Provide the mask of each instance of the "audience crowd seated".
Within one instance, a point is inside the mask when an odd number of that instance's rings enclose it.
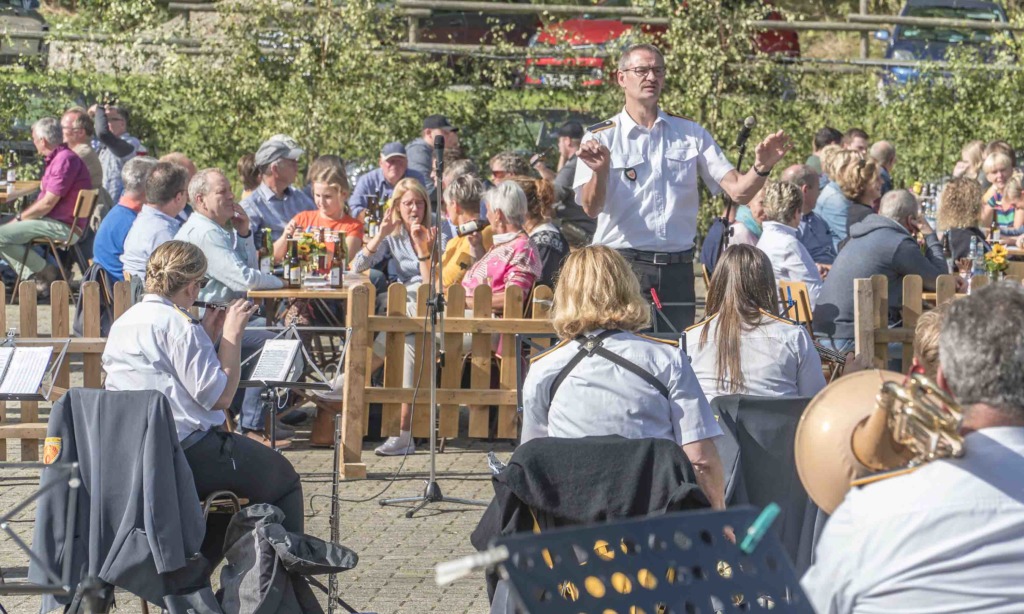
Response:
[[[528,211],[523,227],[527,233],[541,264],[542,270],[536,285],[545,285],[553,288],[565,257],[569,254],[569,245],[562,233],[553,223],[553,211],[552,206],[555,195],[554,187],[548,180],[522,176],[516,176],[511,178],[523,191],[527,197]]]
[[[865,160],[858,152],[843,150],[825,153],[825,168],[829,181],[821,190],[816,208],[819,214],[826,222],[831,233],[835,249],[839,251],[841,242],[848,236],[849,225],[848,219],[854,204],[847,192],[857,193],[861,189],[860,174],[856,167]]]
[[[772,397],[811,397],[825,386],[821,361],[806,327],[779,317],[779,298],[771,261],[760,249],[745,245],[734,245],[724,251],[709,285],[705,320],[686,330],[688,355],[700,386],[709,401],[726,394],[743,394]],[[776,189],[769,186],[770,194]]]
[[[836,251],[828,225],[815,211],[820,193],[820,175],[807,165],[795,165],[786,169],[780,177],[780,181],[792,183],[800,191],[802,198],[799,226],[797,236],[817,265],[822,278],[835,259]]]
[[[823,161],[821,158],[821,153],[827,146],[832,145],[838,147],[842,139],[842,133],[831,127],[825,127],[818,130],[815,134],[813,141],[813,153],[806,159],[805,164],[820,175],[823,175],[824,169]]]
[[[446,244],[442,258],[441,285],[443,289],[461,283],[470,266],[492,247],[494,228],[488,225],[482,231],[474,232],[452,238]],[[472,174],[464,174],[448,182],[444,189],[443,199],[446,207],[448,220],[457,227],[480,219],[480,208],[483,195],[483,183]]]
[[[298,161],[305,152],[291,136],[278,134],[263,142],[255,154],[253,162],[261,177],[261,183],[241,205],[257,236],[262,236],[263,228],[269,228],[275,241],[279,238],[288,222],[301,212],[314,210],[315,206],[308,196],[293,185],[298,175]]]
[[[729,229],[730,234],[729,245],[735,244],[756,245],[763,231],[762,223],[766,220],[763,205],[764,193],[762,188],[746,205],[735,206],[735,218]]]
[[[1014,174],[1014,161],[1010,154],[1002,151],[995,151],[986,157],[983,166],[983,170],[990,185],[982,197],[984,206],[982,210],[981,219],[982,227],[988,229],[994,216],[999,226],[1014,226],[1015,210],[1012,204],[1004,198],[1005,191]]]
[[[94,262],[102,268],[113,282],[124,280],[122,256],[124,252],[126,239],[146,200],[146,185],[150,174],[157,163],[152,157],[137,157],[126,163],[122,169],[122,181],[124,188],[120,200],[103,219],[95,236],[93,254]]]
[[[943,243],[948,243],[954,263],[959,268],[958,261],[968,257],[972,237],[986,252],[990,249],[986,233],[978,227],[982,208],[981,189],[975,180],[960,177],[949,182],[942,192],[937,221],[939,228],[944,232]]]
[[[76,153],[84,162],[88,170],[93,189],[100,189],[104,184],[103,166],[97,153],[93,148],[91,144],[95,134],[93,121],[83,107],[72,107],[65,112],[60,121],[64,143]]]
[[[125,238],[121,259],[123,271],[141,282],[145,279],[146,264],[155,248],[165,242],[174,238],[183,223],[179,216],[183,211],[189,199],[188,192],[189,180],[188,171],[180,165],[170,162],[157,162],[148,173],[145,186],[145,203],[132,223]]]
[[[423,174],[410,168],[405,148],[400,142],[392,142],[384,145],[381,150],[378,168],[361,175],[357,181],[349,202],[353,216],[361,220],[365,217],[368,196],[381,196],[380,204],[382,208],[388,200],[393,200],[401,182],[407,179],[412,180],[424,187],[425,202],[429,203],[430,199],[425,187],[427,179]]]
[[[121,172],[125,163],[136,156],[148,155],[148,152],[138,139],[128,133],[129,113],[124,106],[96,104],[87,111],[93,117],[95,137],[91,145],[100,158],[103,172],[103,187],[112,202],[118,202],[122,191]]]

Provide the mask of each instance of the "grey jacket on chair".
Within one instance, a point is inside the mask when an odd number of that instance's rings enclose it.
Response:
[[[171,410],[165,396],[155,391],[119,392],[74,388],[53,406],[48,423],[46,461],[79,462],[83,488],[79,490],[72,552],[63,552],[68,487],[64,485],[52,489],[38,500],[32,550],[46,565],[59,570],[65,557],[72,556],[72,587],[91,575],[154,603],[171,607],[169,596],[209,592],[209,568],[199,551],[205,534],[205,522],[190,468],[178,441]],[[44,597],[41,612],[48,612],[72,601],[71,597],[61,598]],[[28,571],[30,581],[45,582],[45,573],[33,563]],[[43,469],[41,487],[60,477],[57,473]],[[59,438],[59,452],[54,459],[52,438]]]

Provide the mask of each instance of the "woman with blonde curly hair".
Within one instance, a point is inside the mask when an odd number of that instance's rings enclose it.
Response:
[[[523,176],[514,176],[509,179],[518,184],[527,197],[528,209],[527,215],[523,228],[527,233],[541,263],[542,271],[535,284],[554,287],[562,264],[569,252],[569,245],[562,233],[552,222],[553,216],[553,205],[555,201],[555,187],[549,180]]]
[[[684,353],[675,343],[647,337],[636,333],[650,325],[650,309],[640,293],[639,283],[625,259],[609,247],[597,245],[581,248],[568,256],[555,290],[553,323],[562,343],[533,360],[523,386],[524,407],[522,441],[548,436],[570,438],[616,434],[628,438],[664,438],[678,442],[694,467],[698,483],[714,508],[724,508],[724,480],[722,464],[712,438],[722,435]]]
[[[982,207],[981,196],[982,190],[977,181],[965,177],[949,181],[942,192],[938,214],[937,225],[945,232],[943,242],[948,244],[954,263],[968,256],[971,240],[974,236],[987,252],[989,248],[984,232],[978,226]]]
[[[849,200],[850,204],[847,214],[847,234],[852,226],[877,210],[877,203],[881,197],[882,183],[881,168],[876,161],[870,158],[861,158],[843,166],[838,172],[837,183],[844,196]]]
[[[855,184],[858,173],[856,169],[861,165],[867,165],[863,153],[847,150],[840,150],[823,158],[823,167],[831,181],[822,188],[815,210],[827,223],[832,234],[834,246],[838,252],[840,243],[845,240],[848,235],[850,211],[855,205],[855,197],[860,195],[860,186]],[[877,165],[872,161],[872,167],[875,171],[879,192],[881,187],[881,178],[877,171]]]
[[[961,159],[956,163],[952,174],[954,178],[958,178],[963,177],[980,182],[985,179],[982,173],[982,165],[984,161],[985,142],[980,140],[975,140],[967,143],[961,150]]]

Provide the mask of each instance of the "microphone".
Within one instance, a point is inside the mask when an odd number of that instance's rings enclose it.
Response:
[[[743,124],[736,141],[736,147],[743,147],[749,138],[752,129],[756,126],[757,122],[756,118],[753,116],[749,116],[743,120]]]
[[[436,175],[438,184],[442,183],[444,171],[444,163],[443,159],[444,155],[445,140],[443,134],[435,136],[433,145],[434,149]]]

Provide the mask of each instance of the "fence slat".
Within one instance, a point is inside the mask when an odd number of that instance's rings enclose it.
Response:
[[[412,386],[418,389],[412,416],[412,432],[415,437],[431,437],[430,410],[430,379],[433,374],[430,365],[431,346],[427,344],[436,342],[432,338],[428,340],[424,332],[420,332],[413,335],[413,377]],[[422,331],[427,313],[427,299],[430,292],[429,285],[425,283],[420,285],[416,292],[416,319]],[[429,332],[429,323],[426,328]]]
[[[500,389],[516,391],[517,387],[517,363],[520,359],[515,341],[515,334],[505,334],[501,338]],[[517,409],[515,405],[502,404],[498,406],[497,430],[496,437],[500,439],[516,439],[518,431]],[[503,315],[512,318],[521,318],[524,310],[524,302],[522,289],[514,285],[506,287]]]
[[[955,274],[940,275],[936,281],[936,306],[950,301],[954,299],[956,292],[956,280],[959,276]]]
[[[445,362],[441,372],[441,381],[439,387],[452,389],[460,387],[463,363],[463,335],[458,333],[450,333],[446,330],[444,341]],[[454,438],[458,436],[459,405],[449,403],[440,406],[439,431],[439,437]],[[447,295],[446,325],[456,319],[462,319],[465,315],[465,290],[459,283],[449,288]]]
[[[6,286],[0,281],[0,336],[6,335],[7,328],[6,305]],[[7,406],[6,402],[0,402],[0,427],[9,421],[7,414]],[[7,440],[0,440],[0,461],[7,461]]]
[[[491,335],[487,333],[474,333],[472,337],[472,353],[470,382],[472,390],[485,390],[490,388],[491,366]],[[489,436],[489,406],[481,405],[470,405],[469,436],[474,437],[485,438]],[[473,317],[481,319],[490,318],[492,314],[492,292],[490,287],[484,283],[475,288],[473,302]]]
[[[871,277],[872,291],[875,303],[873,307],[874,325],[875,330],[888,329],[888,279],[883,275],[875,275]],[[876,335],[873,353],[875,364],[883,368],[887,367],[888,349],[886,342],[878,339]]]
[[[366,465],[361,462],[362,442],[367,409],[364,399],[365,386],[369,386],[368,375],[368,366],[371,362],[370,345],[366,322],[373,305],[373,289],[369,284],[363,283],[350,288],[347,307],[346,325],[350,330],[345,360],[345,365],[341,436],[342,451],[338,456],[340,464],[339,473],[345,479],[364,479],[366,475]]]
[[[405,334],[387,333],[385,347],[384,387],[402,387],[403,381]],[[387,305],[387,316],[407,316],[407,294],[406,289],[402,284],[394,283],[388,288]],[[383,405],[381,436],[398,436],[400,429],[400,405],[390,403]]]
[[[67,282],[59,281],[52,284],[50,297],[51,311],[51,335],[55,338],[70,338],[70,317],[71,293]],[[66,358],[56,373],[55,386],[67,389],[70,384],[70,371],[69,358]]]
[[[100,286],[98,282],[92,281],[83,283],[80,290],[83,307],[83,337],[101,337]],[[102,374],[101,355],[85,355],[83,359],[83,372],[84,386],[88,388],[102,388]]]
[[[20,325],[19,335],[23,337],[38,337],[37,306],[37,295],[34,281],[25,281],[20,284],[19,295],[19,313]],[[38,401],[20,401],[20,423],[24,424],[35,423],[39,422],[38,411]],[[39,460],[38,439],[21,439],[21,458],[22,462]]]
[[[126,281],[118,281],[113,286],[113,319],[116,320],[118,318],[131,307],[131,289],[130,282]]]
[[[922,277],[915,275],[908,275],[903,278],[903,287],[902,326],[913,331],[922,312],[923,299],[922,295],[923,289]],[[906,372],[912,363],[914,355],[914,347],[912,343],[903,345],[902,354],[902,369]]]
[[[871,356],[874,352],[875,315],[874,311],[875,303],[871,279],[854,279],[854,317],[855,339],[855,355],[858,359],[863,355]]]

